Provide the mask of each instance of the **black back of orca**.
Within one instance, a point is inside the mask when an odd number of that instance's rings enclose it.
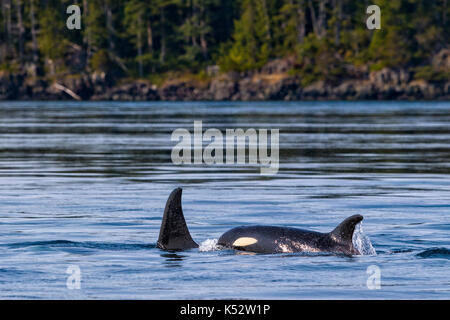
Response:
[[[355,227],[364,218],[360,215],[353,215],[345,220],[340,224],[330,233],[322,233],[294,228],[271,226],[254,226],[236,227],[224,233],[218,240],[218,244],[224,247],[232,248],[238,250],[260,253],[280,253],[303,252],[322,252],[339,253],[351,255],[356,254],[360,254],[357,249],[353,247],[352,239]],[[167,201],[162,221],[157,247],[166,250],[184,250],[198,247],[198,244],[192,239],[185,221],[181,204],[182,188],[176,188],[170,195]]]
[[[352,239],[355,227],[363,218],[361,215],[354,215],[343,221],[339,226],[329,233],[322,233],[294,228],[270,226],[250,226],[234,228],[224,233],[218,240],[218,244],[222,246],[244,251],[248,251],[258,253],[284,253],[307,252],[321,252],[340,253],[348,255],[360,255],[358,251],[353,245]]]

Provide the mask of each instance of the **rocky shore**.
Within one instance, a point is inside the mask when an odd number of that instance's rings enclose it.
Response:
[[[288,67],[276,62],[267,66],[257,73],[243,75],[238,73],[216,74],[203,81],[195,80],[169,80],[158,86],[144,80],[123,81],[117,84],[106,73],[97,73],[67,77],[57,80],[47,80],[27,76],[27,74],[12,74],[0,71],[0,100],[82,100],[147,101],[187,101],[194,100],[215,101],[228,100],[232,101],[295,100],[450,100],[450,79],[445,82],[434,83],[421,80],[414,80],[409,72],[402,70],[383,69],[375,72],[368,72],[360,71],[352,78],[343,80],[338,84],[332,85],[323,81],[319,81],[306,86],[301,86],[301,79],[290,74]]]

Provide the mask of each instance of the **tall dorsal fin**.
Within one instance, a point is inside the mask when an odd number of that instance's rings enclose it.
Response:
[[[175,188],[170,195],[166,203],[159,236],[157,244],[157,247],[166,250],[180,250],[193,248],[197,248],[198,244],[194,242],[190,234],[184,218],[181,202],[182,190],[181,188]]]
[[[333,239],[334,240],[343,244],[348,244],[352,246],[353,246],[352,241],[353,234],[355,229],[355,227],[359,222],[363,220],[363,216],[358,214],[347,218],[334,229],[330,234]]]

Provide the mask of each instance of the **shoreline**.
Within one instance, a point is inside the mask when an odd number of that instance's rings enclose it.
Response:
[[[324,81],[318,81],[306,86],[301,85],[301,79],[286,72],[276,73],[265,73],[261,72],[248,75],[233,73],[215,75],[204,80],[188,79],[170,79],[158,86],[147,80],[125,79],[118,83],[107,74],[103,72],[63,77],[56,80],[50,80],[18,74],[0,73],[0,100],[42,101],[57,100],[110,101],[317,101],[326,101],[330,100],[345,101],[364,101],[368,100],[383,101],[389,100],[440,101],[450,100],[450,79],[446,82],[431,82],[411,79],[411,74],[404,70],[394,70],[385,68],[379,71],[367,73],[355,78],[345,79],[338,84],[331,84]]]

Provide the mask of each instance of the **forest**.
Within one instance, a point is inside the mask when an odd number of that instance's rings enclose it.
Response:
[[[303,86],[318,80],[334,83],[351,75],[354,69],[365,68],[370,72],[385,68],[406,69],[417,79],[437,82],[449,80],[448,68],[433,64],[433,56],[443,49],[449,49],[449,6],[447,0],[238,0],[81,0],[0,0],[0,71],[14,73],[26,72],[27,76],[52,78],[98,72],[105,72],[116,78],[146,79],[157,83],[170,75],[188,75],[199,78],[206,77],[213,66],[222,72],[237,72],[241,74],[251,74],[275,59],[290,59],[294,62],[288,73],[299,77]],[[368,30],[366,7],[376,3],[381,9],[381,30]],[[81,29],[70,30],[65,26],[69,14],[65,11],[72,3],[81,7]]]

